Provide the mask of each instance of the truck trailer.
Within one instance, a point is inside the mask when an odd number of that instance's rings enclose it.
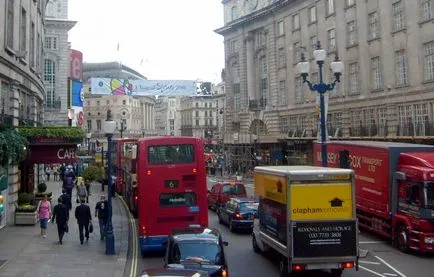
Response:
[[[295,272],[318,270],[330,270],[333,276],[341,276],[344,269],[351,268],[358,268],[358,227],[355,208],[354,170],[307,166],[259,166],[254,168],[255,194],[259,202],[258,217],[255,221],[252,236],[252,248],[257,253],[272,250],[279,255],[279,268],[280,276],[287,276]]]
[[[360,228],[368,230],[391,240],[394,245],[403,252],[407,252],[411,249],[421,252],[434,252],[434,146],[417,144],[373,141],[329,141],[327,145],[328,167],[351,168],[355,171],[356,194],[356,205]],[[321,165],[321,144],[314,144],[314,165]]]

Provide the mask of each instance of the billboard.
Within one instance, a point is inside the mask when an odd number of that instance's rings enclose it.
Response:
[[[82,82],[83,82],[83,54],[79,51],[71,49],[69,51],[69,78],[75,80]]]
[[[72,122],[72,126],[77,126],[82,127],[84,124],[83,101],[84,103],[83,83],[77,80],[68,79],[69,87],[68,91],[69,93],[68,99],[69,101],[68,106],[69,108],[68,113],[68,117]]]
[[[134,80],[111,78],[90,78],[91,94],[96,95],[118,95],[141,96],[197,96],[198,91],[195,80],[148,80],[142,79],[138,80]]]
[[[351,181],[347,181],[349,182],[325,184],[293,184],[290,186],[291,220],[317,220],[340,219],[351,219],[353,216],[353,209],[352,188]]]
[[[84,94],[83,93],[83,83],[75,80],[70,80],[71,92],[71,101],[70,106],[74,107],[83,107]]]

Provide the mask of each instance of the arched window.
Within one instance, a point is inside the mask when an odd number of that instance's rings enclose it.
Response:
[[[54,61],[50,59],[45,59],[44,64],[44,80],[46,91],[46,107],[50,108],[54,107],[56,83],[56,65]]]

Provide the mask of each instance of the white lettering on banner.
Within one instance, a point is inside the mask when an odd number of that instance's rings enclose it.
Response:
[[[60,160],[69,159],[74,159],[75,157],[75,149],[73,148],[68,149],[60,148],[57,152],[57,156]]]
[[[363,159],[359,156],[356,156],[350,155],[350,158],[351,168],[361,168],[361,159]]]

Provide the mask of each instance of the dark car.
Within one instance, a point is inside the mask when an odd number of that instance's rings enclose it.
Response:
[[[204,271],[198,270],[194,270],[186,269],[181,265],[175,265],[177,266],[173,266],[165,268],[157,268],[145,269],[140,275],[139,273],[139,277],[209,277],[208,273]]]
[[[218,213],[220,206],[224,205],[230,198],[235,197],[247,197],[246,189],[244,184],[240,182],[219,182],[214,185],[211,190],[208,191],[207,199],[209,208],[213,209]]]
[[[253,229],[253,223],[256,216],[257,218],[258,203],[255,199],[251,198],[231,198],[225,205],[221,207],[219,213],[218,212],[219,223],[228,225],[231,232],[232,232],[236,229],[246,229],[252,231]]]
[[[165,267],[173,266],[173,264],[179,264],[183,265],[185,269],[198,270],[206,271],[211,277],[228,277],[228,266],[225,255],[224,247],[229,244],[223,240],[221,234],[217,229],[196,227],[190,227],[188,228],[177,229],[168,237],[167,246],[165,257]]]

